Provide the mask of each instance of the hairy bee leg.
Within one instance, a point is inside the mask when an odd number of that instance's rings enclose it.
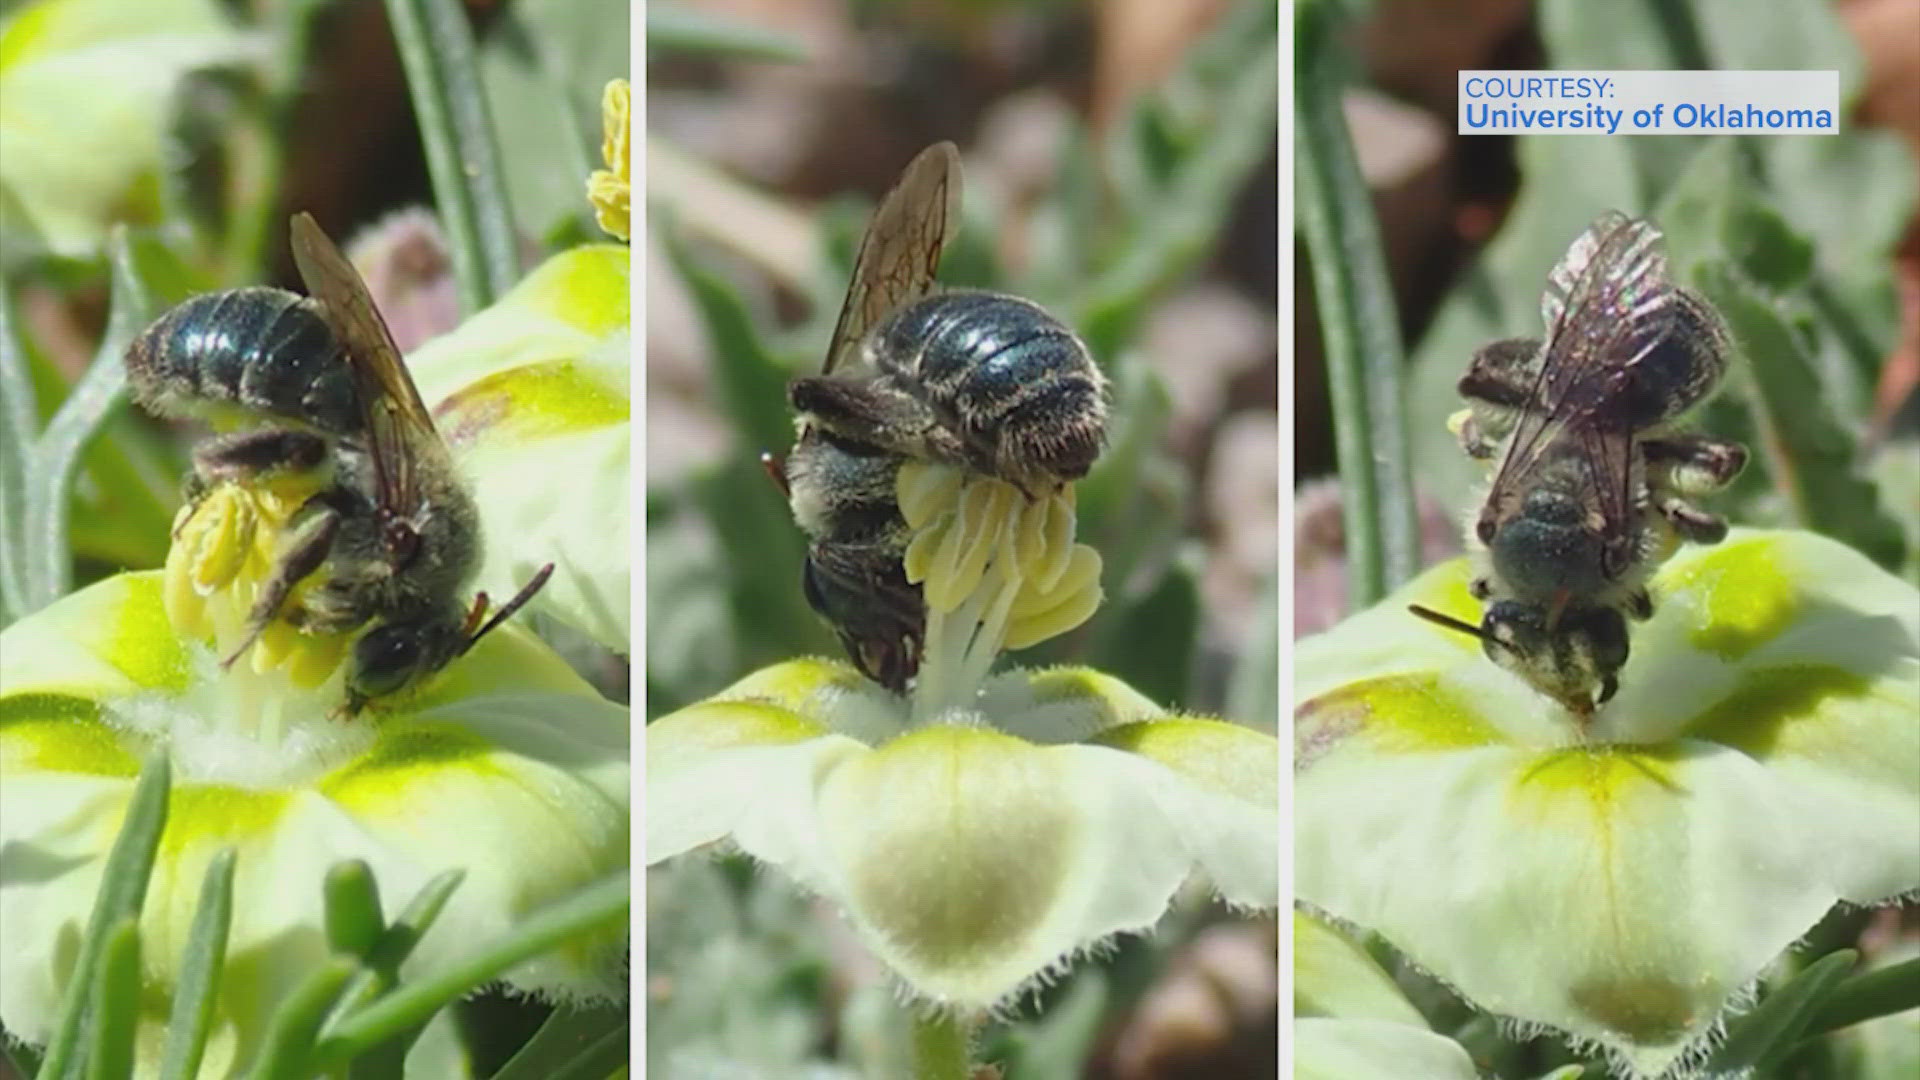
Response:
[[[1710,545],[1718,543],[1726,537],[1729,526],[1724,518],[1699,510],[1678,496],[1669,496],[1658,500],[1657,509],[1676,531],[1686,539],[1699,544]]]
[[[330,553],[341,524],[339,512],[321,503],[319,510],[299,526],[289,547],[280,557],[248,615],[247,635],[242,643],[222,661],[223,666],[230,666],[249,650],[276,616],[297,583],[322,565]]]
[[[931,410],[911,396],[877,382],[820,376],[794,378],[789,387],[789,402],[798,414],[813,416],[823,426],[839,437],[889,452],[916,456],[925,452],[926,438],[938,428]]]
[[[1691,434],[1677,434],[1641,440],[1640,445],[1649,469],[1649,483],[1658,489],[1695,497],[1711,494],[1724,488],[1734,480],[1744,468],[1749,456],[1747,448],[1738,442]]]
[[[231,480],[245,481],[273,473],[311,470],[327,460],[329,445],[324,437],[308,432],[284,428],[261,428],[214,437],[196,446],[193,451],[194,477],[201,493],[211,484]]]
[[[1653,601],[1648,590],[1642,588],[1634,591],[1627,596],[1626,603],[1628,614],[1637,621],[1644,621],[1652,617],[1654,609]]]

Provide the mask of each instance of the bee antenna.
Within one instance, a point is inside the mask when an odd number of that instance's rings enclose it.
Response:
[[[469,638],[461,651],[468,651],[481,639],[504,622],[523,606],[547,583],[555,568],[555,564],[549,563],[542,567],[529,582]]]
[[[1510,647],[1506,643],[1488,635],[1481,627],[1449,615],[1418,605],[1409,605],[1408,609],[1412,614],[1442,627],[1470,635],[1484,642],[1504,648]]]

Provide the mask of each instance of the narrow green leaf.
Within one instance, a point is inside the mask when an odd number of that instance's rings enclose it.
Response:
[[[1801,524],[1854,546],[1883,566],[1897,568],[1905,552],[1898,526],[1880,510],[1876,489],[1862,477],[1858,464],[1856,442],[1829,410],[1823,387],[1797,337],[1795,327],[1780,315],[1779,306],[1724,264],[1699,266],[1696,283],[1727,319],[1747,364],[1755,392],[1753,401],[1764,435],[1760,445],[1777,485],[1785,492]]]
[[[811,58],[805,46],[788,35],[714,15],[676,3],[659,2],[646,4],[646,43],[649,54],[684,54],[718,58],[804,62]]]
[[[212,1023],[231,925],[233,886],[236,858],[234,848],[223,848],[208,863],[175,990],[161,1070],[162,1080],[192,1080],[198,1075]]]
[[[443,873],[428,883],[393,924],[385,928],[378,941],[363,959],[363,967],[342,997],[341,1006],[334,1024],[354,1010],[384,994],[398,982],[398,969],[441,911],[453,892],[464,878],[464,872],[456,870]]]
[[[560,1077],[578,1077],[582,1080],[597,1080],[608,1075],[612,1068],[625,1060],[631,1034],[626,1010],[608,1008],[577,1010],[562,1007],[552,1014],[532,1038],[493,1076],[492,1080],[547,1080]]]
[[[391,990],[398,982],[400,966],[444,908],[456,888],[464,879],[464,870],[451,870],[436,876],[423,887],[391,925],[387,925],[365,957],[365,961],[344,992],[326,1028],[329,1033],[353,1012]],[[426,1025],[424,1020],[361,1052],[351,1063],[351,1080],[372,1080],[403,1075],[406,1056]]]
[[[340,861],[329,868],[323,887],[323,895],[327,938],[334,952],[367,960],[385,930],[377,884],[370,868],[363,860]]]
[[[310,1059],[316,1037],[329,1012],[361,965],[351,957],[333,957],[307,976],[279,1006],[270,1020],[260,1053],[250,1074],[251,1080],[303,1080],[317,1071]]]
[[[526,919],[512,934],[457,965],[428,978],[401,987],[344,1019],[316,1050],[315,1065],[321,1069],[334,1068],[368,1048],[431,1017],[436,1011],[523,961],[546,952],[576,938],[601,930],[624,920],[631,904],[630,873],[622,871],[565,899]]]
[[[1709,1060],[1708,1071],[1729,1073],[1755,1066],[1785,1053],[1801,1035],[1814,1014],[1858,958],[1857,952],[1843,949],[1819,958],[1765,998],[1757,1007],[1732,1023],[1726,1040]]]
[[[39,1075],[54,1080],[80,1075],[80,1038],[88,1020],[93,981],[108,937],[116,923],[139,915],[168,813],[170,767],[164,751],[147,758],[131,794],[120,831],[107,858],[91,914]]]
[[[1368,189],[1358,166],[1341,105],[1345,86],[1337,12],[1330,3],[1313,3],[1296,10],[1296,177],[1300,223],[1307,245],[1326,352],[1345,520],[1350,609],[1366,608],[1419,569],[1419,542],[1402,378],[1404,365],[1396,311]]]
[[[109,241],[112,276],[112,296],[108,327],[93,361],[51,419],[36,444],[27,492],[29,605],[34,611],[66,593],[70,589],[72,569],[68,540],[68,497],[82,454],[121,397],[126,378],[121,353],[150,317],[151,301],[124,227],[116,227]]]
[[[24,348],[14,334],[10,298],[0,289],[0,625],[30,610],[28,572],[26,560],[27,487],[32,453],[32,437],[38,426],[35,393]]]
[[[132,1074],[141,985],[140,936],[137,915],[118,920],[107,934],[94,980],[91,1023],[91,1044],[87,1062],[88,1080],[119,1080]]]
[[[447,233],[458,289],[464,310],[469,314],[485,307],[507,291],[520,276],[517,245],[499,151],[476,65],[472,33],[460,0],[388,0],[386,5],[419,123],[440,217]]]
[[[1920,957],[1900,963],[1856,974],[1842,982],[1816,1008],[1804,1031],[1804,1035],[1809,1037],[1880,1017],[1920,1008]]]

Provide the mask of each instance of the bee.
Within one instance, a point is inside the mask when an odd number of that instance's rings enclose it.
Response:
[[[325,485],[294,514],[283,549],[248,614],[245,641],[222,662],[230,667],[277,618],[306,632],[326,634],[369,628],[354,643],[345,680],[346,714],[425,679],[461,655],[526,603],[545,583],[554,567],[546,566],[489,620],[485,592],[468,607],[461,599],[481,561],[479,514],[360,276],[307,213],[292,218],[292,250],[309,297],[262,286],[195,296],[164,313],[131,343],[125,357],[133,398],[157,417],[239,421],[241,428],[197,444],[186,492],[193,507],[217,484],[253,482],[278,473],[322,471]],[[296,585],[317,573],[319,578],[290,606]]]
[[[789,402],[796,414],[797,441],[785,461],[763,458],[809,542],[802,587],[810,606],[833,626],[851,660],[866,676],[900,694],[918,670],[926,611],[919,588],[907,581],[902,560],[910,533],[897,505],[896,483],[900,465],[909,460],[942,462],[1005,480],[1034,497],[1085,475],[1104,447],[1107,383],[1083,343],[1063,324],[1032,301],[1000,293],[936,289],[939,259],[960,221],[959,151],[943,141],[918,154],[876,209],[858,249],[849,286],[819,374],[796,378],[789,385]]]
[[[1726,535],[1727,522],[1695,505],[1731,482],[1747,463],[1745,446],[1682,429],[1676,421],[1715,390],[1729,365],[1728,331],[1720,315],[1701,296],[1671,281],[1661,233],[1653,224],[1615,211],[1602,215],[1582,233],[1551,272],[1541,305],[1547,338],[1499,340],[1477,351],[1457,388],[1469,404],[1451,423],[1466,454],[1498,465],[1488,495],[1470,521],[1469,539],[1482,565],[1469,590],[1488,605],[1478,626],[1416,606],[1414,614],[1480,638],[1487,656],[1585,719],[1614,695],[1629,652],[1628,619],[1645,620],[1654,612],[1646,581],[1683,541],[1713,545]]]

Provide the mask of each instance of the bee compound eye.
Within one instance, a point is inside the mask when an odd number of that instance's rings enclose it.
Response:
[[[1496,530],[1494,522],[1489,518],[1482,517],[1476,524],[1476,535],[1482,543],[1491,544],[1495,536]]]
[[[421,658],[421,641],[416,628],[408,625],[390,625],[378,628],[366,634],[355,644],[352,689],[361,695],[372,697],[392,692],[404,685],[413,675]]]

